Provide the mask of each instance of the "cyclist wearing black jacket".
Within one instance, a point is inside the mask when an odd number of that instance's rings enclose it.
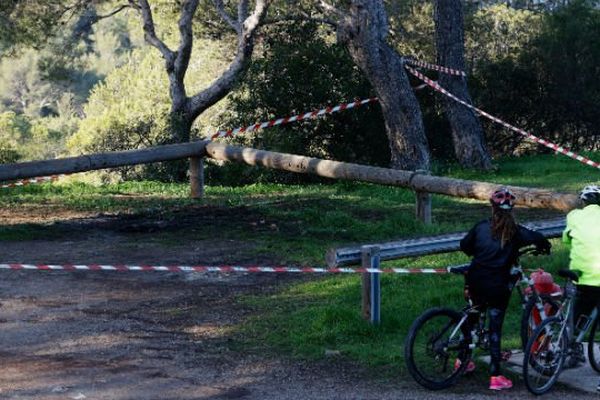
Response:
[[[551,246],[550,242],[539,233],[528,229],[517,224],[512,213],[516,198],[508,189],[501,189],[494,192],[490,199],[492,206],[492,218],[477,223],[460,242],[461,250],[468,255],[473,257],[471,264],[466,275],[466,290],[474,303],[489,311],[489,332],[491,363],[491,370],[490,389],[497,390],[512,388],[512,382],[500,374],[501,348],[501,332],[505,314],[511,294],[511,278],[510,271],[517,259],[519,249],[528,245],[535,245],[541,253],[549,253]]]

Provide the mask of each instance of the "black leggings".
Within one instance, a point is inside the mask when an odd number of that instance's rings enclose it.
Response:
[[[469,289],[470,296],[474,304],[479,305],[482,312],[487,310],[489,323],[489,331],[490,353],[491,360],[490,369],[491,376],[496,376],[500,375],[500,363],[502,359],[501,350],[501,344],[502,328],[506,311],[510,298],[511,292],[508,288],[508,283],[505,288],[491,287],[486,287],[470,284]],[[477,315],[469,318],[467,326],[469,333],[476,322]]]

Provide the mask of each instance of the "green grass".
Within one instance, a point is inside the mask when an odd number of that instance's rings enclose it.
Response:
[[[219,239],[238,239],[251,244],[248,257],[276,262],[322,265],[324,252],[329,248],[350,243],[366,243],[465,230],[489,214],[489,207],[483,202],[439,196],[433,196],[433,226],[426,226],[414,219],[414,193],[400,188],[342,182],[331,184],[295,185],[259,184],[242,187],[207,186],[205,201],[188,200],[188,185],[147,182],[131,182],[99,187],[78,183],[34,185],[15,189],[0,189],[0,206],[5,211],[44,207],[94,213],[121,213],[139,215],[144,218],[164,219],[199,210],[205,214],[218,213],[213,222],[204,220],[185,233],[188,240]],[[382,325],[372,327],[360,318],[360,278],[356,276],[331,276],[292,284],[271,295],[251,296],[238,300],[253,310],[253,316],[236,329],[244,349],[258,348],[262,352],[269,350],[309,359],[323,358],[327,349],[340,351],[343,357],[391,373],[403,372],[403,346],[404,336],[413,320],[428,307],[446,305],[459,308],[462,304],[462,278],[451,276],[387,276],[382,277]],[[453,177],[568,191],[574,191],[589,183],[600,183],[600,171],[560,156],[545,155],[499,160],[497,171],[482,173],[451,167],[437,173]],[[0,240],[23,240],[62,233],[52,225],[15,224],[1,226]],[[439,267],[466,262],[468,258],[458,253],[399,260],[388,265],[412,267]],[[542,265],[552,271],[567,264],[568,254],[556,240],[552,257],[527,258],[524,263],[527,268]],[[519,309],[514,298],[505,327],[505,346],[515,348],[519,346],[518,331]],[[533,210],[517,210],[520,221],[560,214]],[[166,231],[160,234],[160,245],[179,244],[180,232]],[[600,153],[589,155],[596,160],[600,159]]]

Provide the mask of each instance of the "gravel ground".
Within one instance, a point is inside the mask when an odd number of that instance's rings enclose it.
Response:
[[[374,377],[372,373],[335,357],[316,363],[237,352],[232,348],[235,340],[232,327],[250,313],[232,300],[241,294],[275,290],[290,279],[285,277],[269,275],[203,275],[190,279],[183,275],[155,273],[118,273],[1,271],[0,288],[0,361],[0,398],[49,400],[66,399],[323,399],[430,399],[531,398],[520,381],[512,391],[491,394],[479,378],[466,378],[450,391],[432,392],[424,390],[408,379],[396,381]],[[560,388],[543,398],[561,400],[592,398],[597,396]]]

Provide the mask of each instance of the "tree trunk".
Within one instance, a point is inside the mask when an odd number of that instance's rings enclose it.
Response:
[[[349,11],[339,23],[337,33],[339,42],[345,45],[355,63],[365,74],[375,90],[382,108],[391,152],[391,168],[410,170],[423,169],[429,170],[430,165],[430,157],[427,139],[425,133],[420,108],[404,69],[402,57],[386,43],[388,27],[383,1],[379,0],[352,0]]]
[[[171,138],[169,138],[169,142],[174,143],[182,143],[189,142],[191,137],[191,129],[194,119],[190,114],[184,110],[177,110],[172,108],[169,118],[170,129],[171,133]]]
[[[466,167],[482,169],[491,169],[491,160],[486,148],[482,129],[479,119],[473,111],[445,96],[443,102],[446,114],[451,126],[455,154],[460,164]],[[438,64],[458,70],[465,71],[464,52],[464,38],[463,13],[461,0],[436,0],[434,15],[436,30],[436,41]],[[440,85],[468,103],[472,103],[468,90],[465,77],[440,73],[439,80]]]

